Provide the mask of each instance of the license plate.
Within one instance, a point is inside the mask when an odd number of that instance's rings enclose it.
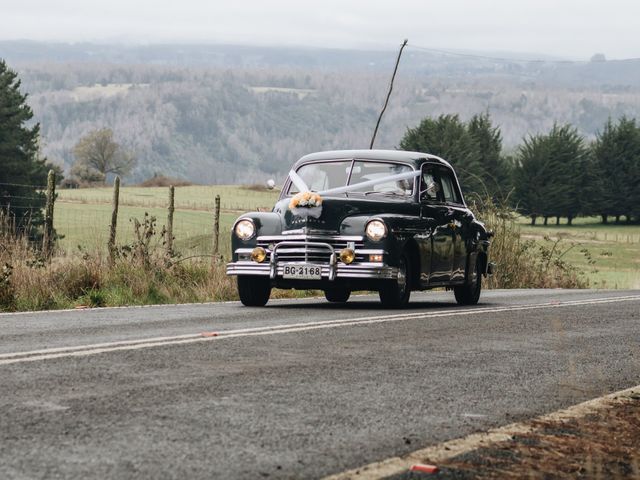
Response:
[[[317,265],[307,264],[299,264],[295,265],[283,265],[283,278],[288,279],[320,280],[322,272],[322,267]]]

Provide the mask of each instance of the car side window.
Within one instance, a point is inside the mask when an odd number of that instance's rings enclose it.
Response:
[[[443,169],[439,172],[445,202],[460,204],[461,202],[460,197],[454,182],[453,177],[450,171]]]
[[[422,172],[420,196],[420,200],[424,202],[443,202],[440,184],[436,175],[434,167],[425,167]]]

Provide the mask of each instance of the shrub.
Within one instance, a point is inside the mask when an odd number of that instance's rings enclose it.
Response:
[[[490,260],[497,264],[497,271],[488,281],[489,288],[587,288],[589,283],[580,270],[563,260],[564,254],[575,246],[566,244],[561,240],[553,241],[547,238],[543,243],[538,243],[533,240],[522,240],[519,226],[516,222],[517,214],[506,203],[496,202],[490,199],[477,197],[469,203],[479,219],[485,222],[488,229],[494,232],[490,249]],[[583,250],[583,254],[589,257],[589,251]]]
[[[187,180],[164,176],[165,175],[154,175],[154,176],[138,184],[138,186],[143,187],[167,187],[172,186],[176,187],[185,186],[190,186],[194,184]]]

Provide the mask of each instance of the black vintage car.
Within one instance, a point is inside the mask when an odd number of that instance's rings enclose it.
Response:
[[[466,206],[455,172],[447,161],[433,155],[417,152],[374,150],[346,150],[315,153],[304,156],[294,166],[283,186],[280,198],[271,212],[244,213],[235,223],[232,232],[232,262],[227,265],[227,274],[237,276],[240,299],[246,306],[262,306],[267,303],[272,288],[321,289],[330,302],[346,302],[353,290],[378,290],[382,305],[401,308],[407,304],[412,290],[423,290],[439,287],[453,288],[458,304],[476,304],[480,297],[482,277],[492,273],[493,265],[487,260],[491,234]]]

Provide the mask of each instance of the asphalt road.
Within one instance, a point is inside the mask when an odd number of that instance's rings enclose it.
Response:
[[[485,292],[477,308],[457,307],[450,292],[415,294],[408,311],[381,310],[374,297],[357,297],[342,307],[314,299],[273,301],[266,308],[250,309],[236,303],[90,310],[9,315],[0,314],[0,478],[318,478],[478,431],[529,418],[640,383],[640,291],[517,290]]]

